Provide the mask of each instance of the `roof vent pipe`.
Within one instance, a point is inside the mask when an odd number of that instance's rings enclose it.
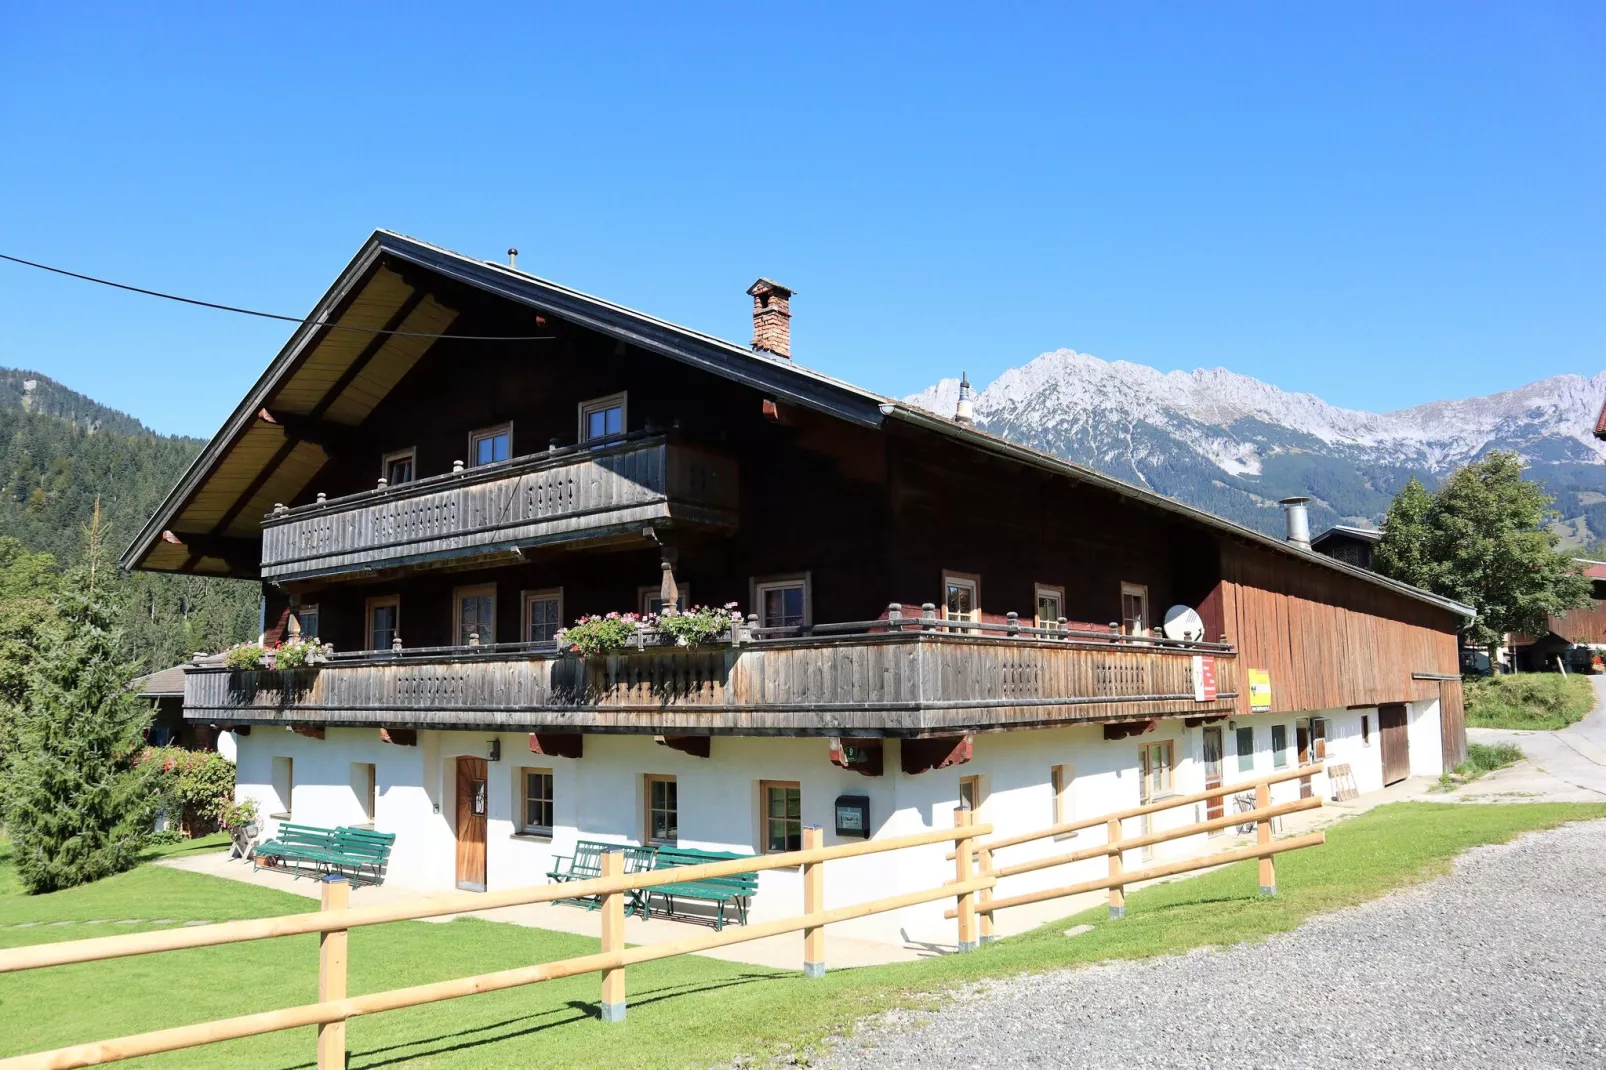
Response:
[[[1305,496],[1293,496],[1281,500],[1280,504],[1284,509],[1286,525],[1286,542],[1303,549],[1310,550],[1311,540],[1307,508],[1307,504],[1311,499]]]
[[[519,250],[515,247],[511,247],[507,250],[508,256],[508,264],[509,268],[516,269],[516,260]]]
[[[974,424],[972,394],[967,372],[962,372],[954,416],[954,421],[961,424],[970,425]]]

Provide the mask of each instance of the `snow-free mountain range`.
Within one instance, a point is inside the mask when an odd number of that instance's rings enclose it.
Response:
[[[1432,487],[1456,467],[1494,450],[1516,450],[1555,497],[1563,543],[1577,548],[1606,537],[1606,445],[1591,434],[1606,393],[1606,371],[1591,377],[1563,374],[1489,396],[1433,403],[1385,414],[1335,407],[1312,395],[1288,392],[1260,380],[1219,368],[1165,373],[1146,366],[1060,349],[1009,370],[975,393],[974,414],[977,427],[1274,534],[1281,532],[1278,499],[1295,494],[1311,495],[1313,529],[1337,522],[1379,525],[1393,496],[1413,474]],[[947,378],[904,400],[943,416],[953,416],[960,380]]]

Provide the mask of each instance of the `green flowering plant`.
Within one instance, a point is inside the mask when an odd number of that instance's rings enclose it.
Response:
[[[650,623],[662,634],[671,637],[677,646],[692,647],[711,643],[721,640],[742,622],[736,601],[718,607],[708,606],[694,606],[680,613],[659,615],[652,618]]]
[[[581,616],[574,625],[557,633],[555,637],[560,649],[566,646],[574,652],[587,656],[622,647],[630,643],[643,626],[643,619],[639,614],[611,612],[605,615]]]
[[[275,667],[281,669],[295,669],[324,660],[333,652],[333,644],[319,643],[316,638],[309,639],[293,638],[278,646],[274,654]]]
[[[226,666],[232,670],[260,670],[266,667],[267,651],[260,643],[239,643],[224,652]]]

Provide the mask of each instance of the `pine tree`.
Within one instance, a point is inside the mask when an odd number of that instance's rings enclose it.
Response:
[[[55,603],[59,621],[44,631],[39,651],[29,672],[28,691],[15,723],[15,748],[7,755],[0,797],[19,875],[30,893],[47,892],[95,880],[132,867],[151,831],[158,799],[153,770],[139,763],[152,713],[128,688],[134,667],[120,659],[117,608],[106,590],[107,573],[97,512],[88,534],[85,565],[72,571]]]

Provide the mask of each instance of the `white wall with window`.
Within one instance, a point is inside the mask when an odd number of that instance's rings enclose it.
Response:
[[[1139,736],[1107,741],[1098,725],[976,735],[970,763],[911,776],[901,773],[898,740],[885,743],[885,775],[871,778],[830,764],[825,738],[717,737],[706,760],[660,745],[647,735],[586,735],[579,760],[532,753],[527,732],[419,731],[416,747],[382,743],[376,729],[329,728],[321,741],[263,725],[240,739],[238,795],[258,798],[273,813],[286,759],[293,764],[295,821],[328,827],[363,823],[369,818],[357,766],[373,768],[373,827],[398,834],[389,879],[399,886],[441,890],[455,885],[455,755],[487,756],[493,739],[502,758],[488,762],[487,883],[492,890],[543,883],[555,854],[571,854],[577,838],[634,845],[656,830],[683,846],[756,853],[794,840],[808,823],[824,827],[826,844],[855,841],[835,834],[833,806],[838,796],[868,797],[873,836],[895,836],[948,825],[963,798],[1002,835],[1044,828],[1058,819],[1091,818],[1170,793],[1186,794],[1204,790],[1202,730],[1171,718]],[[833,864],[826,883],[829,906],[933,885],[953,875],[941,847],[892,856],[871,856]],[[1224,784],[1245,787],[1272,769],[1270,729],[1275,722],[1293,728],[1301,718],[1285,713],[1222,720]],[[1349,762],[1362,793],[1380,785],[1380,746],[1375,730],[1369,747],[1359,733],[1363,710],[1319,711],[1327,725],[1328,763]],[[936,904],[847,923],[838,931],[871,939],[952,941],[952,927]],[[801,910],[801,873],[793,870],[763,873],[752,910],[755,920],[783,916]],[[1002,865],[1103,843],[1103,823],[1065,837],[1045,839],[1000,853]],[[1013,892],[1062,885],[1102,874],[1104,858],[1010,878]],[[1427,748],[1428,720],[1437,721],[1437,703],[1412,704],[1413,758]],[[1156,814],[1150,826],[1159,831],[1203,820],[1202,804]],[[1203,851],[1213,845],[1202,835],[1155,848],[1157,860]],[[1005,931],[1064,915],[1065,906],[1048,904],[1039,915],[1027,910],[1005,918]],[[1246,727],[1257,745],[1252,770],[1239,770],[1235,742]],[[1275,801],[1298,798],[1299,784],[1293,781],[1274,788]],[[1317,794],[1328,794],[1327,778],[1319,773],[1312,784]],[[1139,822],[1128,821],[1127,835],[1138,835]]]

